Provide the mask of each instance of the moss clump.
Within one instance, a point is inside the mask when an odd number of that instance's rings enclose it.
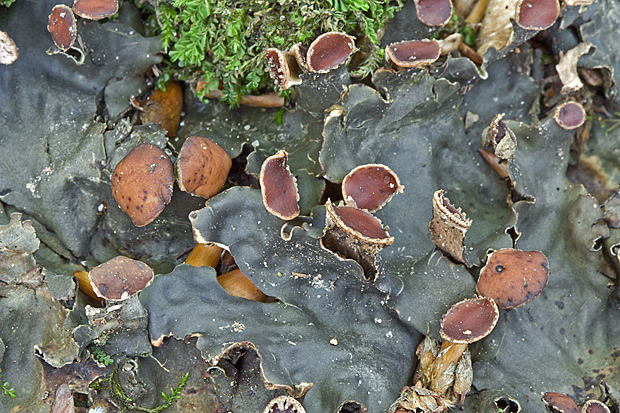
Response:
[[[382,0],[250,0],[246,1],[214,0],[161,0],[155,3],[155,15],[165,50],[168,54],[167,66],[164,70],[163,80],[173,77],[188,81],[204,80],[206,87],[198,94],[203,96],[215,89],[221,89],[227,102],[235,104],[243,94],[254,94],[273,89],[272,83],[265,72],[266,66],[263,55],[265,48],[274,47],[284,50],[299,42],[308,44],[319,34],[330,31],[340,31],[368,40],[363,60],[357,64],[357,75],[364,76],[377,67],[382,56],[377,35],[378,31],[402,4],[401,0],[392,3]]]

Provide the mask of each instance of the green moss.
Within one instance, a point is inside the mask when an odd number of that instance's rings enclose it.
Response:
[[[164,47],[169,57],[164,72],[184,80],[194,81],[203,80],[208,86],[201,91],[202,97],[214,89],[221,88],[226,101],[232,104],[236,103],[242,95],[271,91],[274,87],[265,70],[264,50],[274,46],[284,51],[300,41],[307,45],[319,34],[331,31],[339,31],[368,39],[367,55],[358,65],[356,75],[365,76],[377,67],[382,57],[377,32],[402,4],[401,0],[392,3],[382,0],[330,0],[312,1],[296,0],[292,1],[260,0],[238,1],[214,0],[162,0],[156,5],[155,16]]]
[[[91,354],[95,360],[107,366],[113,364],[113,359],[99,347],[95,346],[94,346],[92,347],[91,348]]]
[[[179,399],[186,384],[189,377],[189,372],[184,374],[179,384],[176,388],[170,388],[170,396],[161,391],[161,396],[166,401],[162,404],[153,408],[147,408],[136,404],[125,392],[120,383],[119,374],[119,364],[113,370],[110,376],[104,377],[102,376],[97,378],[90,383],[89,387],[99,392],[104,391],[108,391],[111,396],[121,402],[121,413],[128,410],[135,411],[139,411],[147,413],[157,413],[162,411],[171,407],[174,401]]]
[[[15,395],[15,391],[12,387],[11,389],[10,386],[8,382],[5,382],[1,384],[2,391],[4,395],[12,398],[16,397]],[[0,380],[2,377],[0,373],[0,375]],[[0,368],[0,372],[2,371]]]
[[[437,39],[442,39],[447,37],[452,34],[456,33],[460,33],[462,36],[462,42],[466,44],[471,47],[474,47],[475,45],[477,33],[475,28],[465,22],[464,19],[458,17],[456,13],[457,12],[453,12],[450,21],[443,27],[438,30],[433,34],[432,38]]]
[[[605,128],[605,136],[606,136],[619,126],[620,126],[620,111],[615,111],[614,113],[614,117],[612,118],[605,118],[607,119],[596,117],[590,117],[597,119],[600,123],[603,128]]]

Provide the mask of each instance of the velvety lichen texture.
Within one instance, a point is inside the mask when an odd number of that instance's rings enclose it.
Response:
[[[455,51],[428,67],[398,71],[376,68],[379,48],[398,41],[440,36],[447,30],[463,30],[462,18],[447,28],[429,28],[418,21],[414,2],[321,1],[291,9],[293,2],[238,2],[238,7],[224,8],[231,2],[151,1],[138,7],[125,1],[115,19],[98,22],[77,21],[86,59],[78,65],[75,56],[55,52],[45,25],[55,0],[0,2],[0,30],[9,34],[21,51],[16,62],[0,69],[0,377],[15,397],[0,390],[0,411],[50,411],[58,388],[68,383],[78,412],[90,409],[186,412],[261,412],[272,398],[286,394],[298,398],[308,412],[385,412],[411,382],[417,364],[415,349],[426,335],[439,340],[441,316],[455,303],[475,295],[477,278],[489,252],[507,248],[541,252],[548,258],[550,273],[545,292],[524,306],[501,311],[495,330],[470,348],[473,365],[473,386],[458,411],[469,413],[543,412],[543,392],[567,393],[579,405],[598,397],[618,413],[620,335],[619,250],[620,242],[620,157],[619,44],[615,39],[620,7],[614,0],[599,0],[590,6],[564,6],[556,23],[544,32],[521,30],[496,3],[471,47],[484,58],[481,66]],[[175,183],[171,202],[153,222],[138,229],[114,201],[110,181],[115,167],[137,144],[150,143],[164,149],[174,161],[188,136],[206,136],[233,157],[233,168],[223,192],[207,200],[181,192]],[[326,199],[339,202],[341,181],[352,169],[364,164],[384,164],[396,173],[404,189],[375,214],[395,241],[376,255],[376,273],[366,277],[360,264],[330,251],[320,241],[326,230]],[[260,58],[263,47],[286,47],[331,29],[366,33],[376,55],[357,67],[342,66],[326,74],[304,74],[285,109],[230,107],[240,94],[268,87]],[[151,285],[127,300],[101,307],[78,290],[73,271],[86,271],[120,254],[148,263],[157,273]],[[176,136],[168,138],[158,124],[139,124],[135,97],[155,87],[154,74],[163,73],[160,84],[172,75],[187,80],[183,119]],[[265,210],[257,178],[264,160],[283,149],[299,189],[301,215],[287,223]],[[183,262],[197,242],[224,246],[238,267],[270,300],[261,303],[229,295],[217,281],[223,268],[193,267]],[[433,215],[433,194],[440,190],[473,221],[463,239],[462,263],[451,258],[432,243],[428,228]],[[509,159],[492,168],[481,154],[481,138],[498,113],[516,138],[516,149]],[[555,64],[584,41],[593,45],[574,65],[582,88],[564,95]],[[584,105],[589,118],[583,127],[568,132],[552,119],[555,107],[568,99]],[[200,78],[223,85],[225,100],[198,99],[189,84]],[[308,15],[319,17],[301,33],[289,34],[290,25]],[[267,24],[262,39],[250,36],[253,16]],[[222,48],[189,43],[204,31]],[[230,54],[230,46],[251,52],[247,61]],[[361,80],[350,72],[362,66],[371,74]],[[256,17],[249,11],[269,5],[266,14]],[[361,27],[353,26],[350,16],[362,16]],[[376,32],[392,12],[392,16],[379,37]],[[283,12],[293,17],[278,27]],[[217,26],[225,16],[232,23]]]

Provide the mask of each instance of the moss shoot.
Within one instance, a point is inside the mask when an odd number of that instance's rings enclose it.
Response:
[[[246,1],[206,0],[160,0],[155,3],[154,16],[158,33],[162,36],[164,50],[168,55],[162,81],[173,78],[191,82],[204,81],[206,86],[198,94],[203,98],[211,91],[221,88],[225,100],[231,104],[236,104],[241,96],[255,94],[273,90],[273,83],[265,71],[266,63],[263,54],[265,49],[274,47],[285,50],[300,42],[307,45],[318,35],[331,31],[345,32],[357,37],[362,59],[357,59],[354,75],[362,77],[372,72],[379,64],[383,56],[379,46],[378,32],[395,11],[402,7],[401,0],[393,2],[380,0],[250,0]]]

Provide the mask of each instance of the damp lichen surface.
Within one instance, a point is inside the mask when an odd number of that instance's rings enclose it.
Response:
[[[0,71],[0,325],[0,370],[15,398],[0,393],[0,410],[50,411],[56,398],[74,399],[76,412],[142,409],[174,411],[262,411],[279,397],[295,397],[307,412],[391,412],[396,399],[403,406],[457,405],[464,412],[543,412],[543,393],[568,394],[580,406],[593,397],[618,410],[619,304],[620,170],[617,86],[619,45],[611,41],[620,9],[612,0],[586,5],[563,5],[558,20],[545,31],[518,26],[502,6],[517,7],[517,0],[490,1],[488,12],[501,26],[482,18],[478,41],[453,49],[428,66],[397,70],[384,61],[365,78],[354,77],[356,57],[327,73],[302,73],[281,109],[229,105],[242,90],[229,69],[231,84],[223,84],[224,100],[196,98],[188,70],[167,66],[184,37],[176,18],[198,4],[150,1],[138,6],[126,1],[115,18],[93,22],[77,19],[78,40],[66,53],[55,48],[46,26],[55,1],[27,2],[1,3],[0,27],[19,47],[19,57]],[[544,253],[542,268],[549,270],[545,288],[516,308],[501,307],[495,327],[485,338],[457,351],[471,361],[470,369],[448,374],[452,382],[471,374],[464,394],[450,385],[430,395],[416,386],[424,345],[441,339],[441,318],[455,304],[475,297],[478,277],[493,251]],[[152,222],[138,228],[113,198],[112,173],[133,148],[144,143],[160,148],[176,164],[183,143],[191,136],[207,137],[233,159],[223,191],[207,199],[182,192],[175,182],[169,202]],[[341,181],[361,165],[384,165],[397,178],[398,191],[379,209],[364,210],[389,241],[372,248],[339,234],[326,242],[333,223],[325,206],[342,208]],[[395,12],[374,43],[378,51],[391,44],[466,33],[466,14],[455,0],[453,19],[443,27],[425,26],[417,17],[416,1],[366,3],[377,11],[364,10],[360,1],[319,2],[337,16]],[[102,304],[81,292],[72,277],[120,255],[146,262],[157,275],[137,296]],[[286,152],[286,166],[296,181],[299,213],[278,217],[265,209],[259,176],[265,159]],[[185,79],[183,112],[177,133],[169,137],[160,124],[139,121],[159,76]],[[584,126],[567,130],[553,118],[557,108],[568,101],[580,103],[587,115]],[[214,267],[183,263],[197,244],[216,243]],[[254,301],[229,293],[223,279],[233,273],[261,294]],[[239,38],[258,57],[268,47],[289,50],[276,35],[270,45]],[[148,37],[159,17],[169,49],[167,55],[160,37]],[[357,53],[364,53],[364,27],[355,29]],[[576,55],[574,64],[559,65],[565,55]],[[304,47],[320,34],[309,29]],[[25,30],[23,19],[42,22]],[[68,383],[72,395],[57,389]],[[562,79],[573,79],[567,89]]]

